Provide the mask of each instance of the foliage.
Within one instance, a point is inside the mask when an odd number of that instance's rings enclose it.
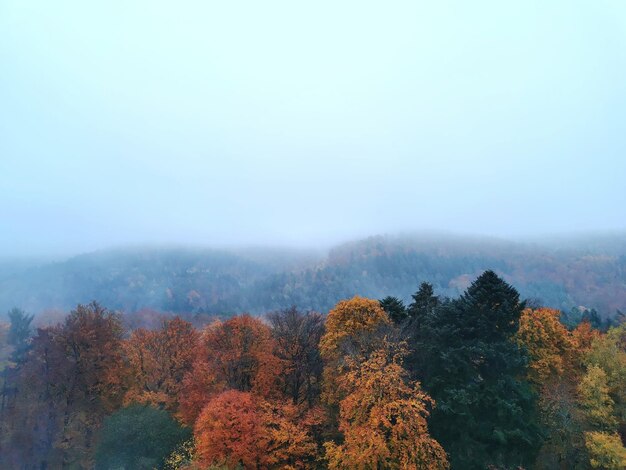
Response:
[[[605,470],[623,470],[626,466],[626,450],[619,435],[615,433],[597,432],[587,432],[585,435],[585,441],[590,457],[590,463],[592,468],[597,468]]]
[[[195,443],[192,437],[178,444],[178,445],[165,460],[163,468],[166,470],[177,470],[190,467],[196,458]]]
[[[527,309],[522,312],[519,329],[516,335],[516,340],[529,354],[527,377],[539,394],[539,408],[541,421],[546,439],[540,451],[536,467],[548,469],[555,468],[570,469],[577,468],[587,460],[584,447],[584,418],[579,409],[577,385],[580,381],[581,369],[581,352],[578,348],[577,339],[560,321],[561,316],[559,311],[545,308]]]
[[[191,431],[180,426],[170,415],[167,411],[143,405],[134,404],[117,411],[104,420],[96,451],[96,469],[103,469],[119,468],[124,469],[152,469],[164,465],[166,459],[179,445],[190,437]]]
[[[0,310],[5,311],[17,304],[36,314],[50,307],[66,310],[95,297],[110,308],[130,312],[148,309],[185,315],[204,314],[226,316],[241,312],[260,314],[297,305],[302,308],[326,312],[339,300],[358,294],[379,299],[389,295],[395,296],[409,304],[418,280],[428,280],[441,295],[455,297],[466,288],[470,280],[486,269],[494,269],[504,274],[518,289],[524,297],[540,299],[542,305],[566,311],[583,306],[572,322],[579,322],[586,311],[595,307],[603,321],[619,309],[626,312],[626,292],[622,280],[626,261],[623,236],[613,241],[597,239],[565,248],[562,239],[558,246],[504,242],[494,240],[439,236],[418,236],[405,237],[374,237],[337,246],[324,255],[292,250],[274,250],[269,256],[248,250],[134,249],[104,251],[75,257],[62,262],[46,263],[24,269],[0,263],[4,278],[0,290]]]
[[[204,325],[198,316],[193,322],[152,312],[125,319],[95,303],[77,306],[61,323],[30,331],[31,317],[18,310],[12,314],[15,327],[0,323],[0,359],[3,365],[0,402],[0,468],[161,468],[193,470],[227,468],[325,468],[502,469],[524,468],[571,470],[623,467],[626,426],[626,324],[599,329],[592,326],[593,318],[568,327],[562,312],[521,301],[518,291],[490,270],[478,277],[459,298],[449,299],[435,294],[433,284],[421,283],[403,321],[401,298],[388,296],[381,302],[358,296],[338,303],[326,316],[292,307],[270,313],[264,318],[242,315]],[[349,253],[335,253],[349,264],[354,260]],[[20,349],[12,362],[8,356]]]
[[[529,352],[529,380],[538,386],[545,385],[562,376],[568,369],[574,365],[576,351],[574,342],[569,332],[559,320],[560,314],[559,310],[540,308],[535,310],[526,309],[522,312],[517,337],[517,342]]]
[[[343,443],[326,442],[325,447],[330,469],[352,468],[369,469],[381,468],[396,469],[446,469],[448,465],[445,451],[428,433],[426,419],[434,402],[421,389],[417,382],[409,383],[405,381],[407,373],[402,367],[401,361],[406,352],[403,345],[387,344],[385,348],[374,351],[370,356],[361,361],[351,357],[349,371],[340,378],[342,388],[350,390],[340,404],[340,422],[339,429],[343,434]]]
[[[195,434],[197,460],[201,466],[222,465],[232,468],[240,465],[246,468],[305,468],[306,462],[310,462],[315,457],[316,447],[308,433],[306,425],[297,425],[295,408],[291,405],[272,404],[252,395],[251,393],[229,390],[217,396],[207,403],[195,424]]]
[[[192,425],[204,405],[214,396],[223,391],[231,389],[246,392],[252,391],[264,396],[279,394],[279,384],[284,364],[275,354],[275,344],[270,328],[260,320],[247,315],[240,315],[223,322],[217,321],[205,328],[200,339],[200,345],[196,348],[194,360],[191,371],[186,374],[183,383],[183,393],[180,400],[180,415],[185,423]]]
[[[594,428],[604,431],[612,431],[616,430],[617,422],[613,415],[614,409],[614,401],[609,395],[609,390],[606,373],[598,366],[592,365],[587,371],[578,388],[580,396],[580,403],[589,421]]]
[[[317,400],[321,386],[322,372],[322,363],[319,348],[319,343],[324,330],[324,316],[313,312],[303,313],[292,307],[281,311],[273,312],[268,315],[275,346],[275,354],[282,363],[282,387],[284,395],[291,398],[293,405],[305,404],[309,407],[313,406]]]
[[[541,443],[541,435],[537,418],[536,398],[525,378],[527,359],[515,340],[523,305],[516,290],[491,271],[487,271],[478,278],[457,301],[442,304],[426,319],[417,352],[422,355],[425,366],[420,370],[425,388],[439,404],[432,414],[431,432],[449,454],[453,468],[482,469],[489,465],[500,466],[526,465],[532,462]]]
[[[129,339],[124,342],[124,351],[128,369],[129,385],[124,398],[126,403],[139,402],[165,408],[174,413],[178,410],[178,399],[181,394],[183,377],[192,369],[195,347],[198,341],[198,334],[191,324],[179,318],[164,321],[161,329],[152,331],[141,329],[134,331]]]
[[[425,317],[433,313],[435,309],[440,303],[439,297],[434,295],[434,290],[432,284],[425,282],[423,282],[416,293],[412,295],[413,302],[409,306],[407,312],[413,323],[415,323],[418,327],[424,321]]]
[[[14,308],[8,312],[8,316],[10,323],[10,327],[7,339],[9,344],[13,347],[12,360],[17,363],[21,363],[28,349],[32,330],[31,324],[34,317],[34,315],[28,315],[22,309]]]
[[[380,305],[394,323],[398,325],[402,324],[408,317],[407,309],[402,300],[398,299],[397,297],[387,296],[379,301]]]
[[[626,324],[618,327],[610,329],[605,335],[595,337],[592,341],[584,356],[584,360],[588,367],[597,366],[601,368],[606,375],[606,383],[608,387],[608,392],[613,400],[616,418],[622,423],[626,424]]]
[[[377,301],[356,296],[349,300],[340,301],[328,314],[326,321],[326,330],[320,341],[320,352],[325,364],[324,369],[324,384],[323,397],[326,402],[330,404],[338,402],[339,396],[338,383],[337,379],[347,365],[346,358],[352,355],[362,355],[375,348],[380,337],[380,332],[391,325],[389,318]]]
[[[7,406],[6,420],[11,428],[19,427],[20,431],[9,435],[12,452],[2,455],[9,463],[0,462],[7,466],[21,465],[59,467],[90,467],[93,463],[91,450],[94,444],[94,430],[98,428],[105,414],[121,404],[121,373],[122,367],[121,346],[122,328],[118,317],[96,303],[80,305],[70,313],[63,324],[38,330],[22,366],[13,378],[15,397]]]

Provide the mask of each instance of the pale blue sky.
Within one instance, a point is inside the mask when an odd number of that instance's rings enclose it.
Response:
[[[429,229],[506,236],[626,229],[626,1],[485,2],[243,1],[54,1],[0,0],[0,254],[72,253],[128,243],[265,244],[312,245],[379,233]]]

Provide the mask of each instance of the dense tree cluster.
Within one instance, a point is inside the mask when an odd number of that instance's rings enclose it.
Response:
[[[303,309],[327,312],[340,300],[359,294],[370,298],[399,297],[407,306],[413,302],[410,295],[416,288],[416,280],[429,280],[439,296],[457,297],[467,288],[471,280],[488,268],[495,269],[513,283],[525,298],[540,299],[542,305],[562,310],[572,325],[585,317],[593,323],[602,322],[626,310],[626,291],[623,280],[626,264],[626,237],[607,238],[598,235],[589,240],[560,241],[558,247],[546,242],[527,244],[469,237],[415,235],[403,237],[372,237],[340,245],[325,253],[284,249],[266,250],[233,250],[145,248],[103,251],[81,255],[58,263],[34,262],[32,267],[22,267],[0,259],[0,315],[16,304],[37,314],[55,309],[63,311],[96,298],[109,308],[132,313],[146,309],[183,315],[210,315],[229,316],[240,311],[258,315],[296,305]]]
[[[437,294],[431,284],[422,282],[408,304],[390,295],[379,301],[357,296],[340,302],[325,315],[289,308],[258,317],[243,314],[199,327],[179,318],[163,318],[155,329],[125,329],[121,316],[95,303],[77,306],[60,324],[32,330],[32,317],[16,308],[9,313],[10,322],[0,328],[1,379],[0,428],[0,468],[31,469],[77,468],[120,469],[249,469],[329,468],[442,470],[447,469],[626,469],[626,324],[606,329],[588,319],[574,326],[557,310],[526,304],[515,289],[492,271],[485,271],[458,298],[448,299]]]

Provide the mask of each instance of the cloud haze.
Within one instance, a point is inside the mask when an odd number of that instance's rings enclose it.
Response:
[[[261,244],[265,243],[307,245],[378,233],[430,229],[512,236],[559,232],[626,230],[626,129],[626,5],[622,2],[424,2],[120,2],[34,2],[10,0],[0,4],[0,254],[75,252],[128,243]]]

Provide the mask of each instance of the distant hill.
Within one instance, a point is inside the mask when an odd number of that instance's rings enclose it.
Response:
[[[380,236],[344,244],[322,253],[282,249],[217,250],[207,249],[155,248],[106,250],[78,256],[63,261],[34,263],[0,261],[0,313],[17,306],[36,313],[51,309],[69,310],[77,304],[95,299],[110,308],[132,312],[147,308],[166,312],[228,315],[239,312],[260,313],[293,305],[325,312],[339,300],[356,294],[376,298],[392,295],[408,300],[422,281],[431,281],[440,295],[457,296],[484,269],[493,269],[514,285],[524,296],[545,305],[568,311],[577,306],[595,308],[604,316],[611,316],[619,310],[626,311],[626,235],[574,237],[521,243],[496,239],[453,236],[420,235],[416,236]]]

